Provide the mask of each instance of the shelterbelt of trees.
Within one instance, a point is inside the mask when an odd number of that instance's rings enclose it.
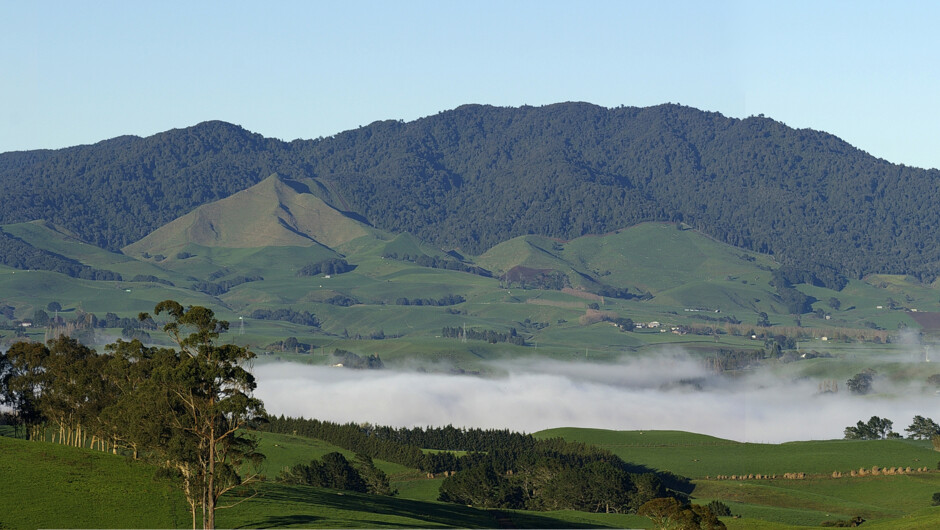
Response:
[[[505,430],[466,429],[453,427],[399,428],[337,423],[279,416],[269,418],[260,428],[276,432],[318,438],[366,457],[386,460],[419,469],[430,474],[443,474],[447,477],[441,486],[439,500],[484,507],[538,510],[574,510],[611,513],[635,513],[645,504],[655,499],[671,497],[684,502],[693,488],[686,478],[628,463],[606,450],[560,439],[538,440],[531,436]],[[422,449],[438,449],[432,453]]]
[[[128,136],[68,149],[0,154],[0,193],[6,198],[0,224],[45,219],[70,229],[86,241],[115,251],[200,205],[241,191],[276,172],[290,179],[316,178],[312,190],[337,209],[393,232],[407,231],[442,248],[460,248],[473,255],[517,235],[538,234],[564,239],[607,232],[645,221],[680,221],[731,245],[776,255],[779,261],[821,273],[833,271],[852,277],[879,272],[911,274],[930,281],[940,273],[940,245],[931,228],[940,224],[938,172],[893,164],[870,155],[825,132],[793,129],[763,116],[736,119],[673,104],[644,108],[604,108],[584,103],[563,103],[541,107],[503,108],[469,105],[411,122],[381,121],[327,138],[280,142],[223,122],[209,122],[144,138]]]
[[[28,438],[116,452],[129,452],[134,458],[146,457],[163,468],[163,473],[180,487],[190,505],[193,527],[213,528],[220,497],[235,487],[260,479],[249,470],[264,457],[256,451],[257,441],[244,431],[251,421],[264,413],[263,404],[251,395],[256,383],[243,364],[254,356],[248,349],[231,344],[219,345],[216,341],[229,324],[215,319],[212,310],[198,306],[185,308],[172,300],[156,305],[155,314],[165,313],[171,318],[162,328],[176,340],[178,348],[149,348],[137,340],[112,343],[100,354],[65,335],[43,343],[21,342],[13,344],[0,358],[0,402],[12,408],[18,427],[24,429]],[[140,320],[150,319],[148,314],[140,314]]]

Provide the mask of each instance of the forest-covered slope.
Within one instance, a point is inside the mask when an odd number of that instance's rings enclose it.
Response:
[[[910,273],[930,281],[940,273],[940,245],[931,230],[939,225],[940,171],[905,167],[877,159],[824,132],[793,129],[763,116],[740,120],[676,105],[608,109],[583,103],[565,103],[540,107],[504,108],[470,105],[411,122],[383,121],[323,139],[287,143],[261,137],[224,122],[210,122],[145,138],[125,137],[64,150],[0,154],[0,191],[7,200],[0,224],[44,218],[70,229],[87,241],[112,249],[121,248],[201,204],[233,194],[276,172],[291,179],[316,178],[313,190],[337,210],[359,214],[376,227],[396,232],[407,231],[438,245],[476,254],[512,237],[531,233],[565,239],[607,232],[648,220],[683,222],[727,243],[775,255],[779,261],[819,271],[831,267],[854,278],[872,272]]]

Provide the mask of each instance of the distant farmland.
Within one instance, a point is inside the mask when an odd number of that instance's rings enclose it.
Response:
[[[910,312],[907,314],[923,328],[924,333],[933,335],[940,334],[940,312]]]

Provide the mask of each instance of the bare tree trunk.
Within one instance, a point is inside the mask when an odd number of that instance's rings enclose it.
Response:
[[[215,508],[216,502],[214,474],[216,457],[215,452],[216,441],[215,440],[215,429],[211,427],[209,432],[210,436],[208,448],[208,475],[207,480],[208,514],[207,529],[212,530],[215,528]]]

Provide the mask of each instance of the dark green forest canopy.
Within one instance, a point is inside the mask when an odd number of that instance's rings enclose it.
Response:
[[[565,103],[539,107],[504,108],[469,105],[412,122],[384,121],[324,139],[287,142],[265,138],[224,122],[209,122],[144,138],[126,137],[60,150],[0,154],[0,191],[6,199],[0,223],[45,219],[66,227],[90,242],[114,250],[132,242],[199,205],[231,195],[276,172],[291,178],[316,178],[323,186],[313,190],[338,209],[360,215],[379,228],[406,231],[440,246],[476,253],[517,235],[538,234],[565,239],[592,233],[604,233],[645,221],[678,221],[733,245],[775,255],[783,263],[818,272],[836,270],[854,278],[872,272],[909,273],[926,280],[940,274],[940,244],[931,229],[940,224],[940,172],[895,165],[873,157],[828,134],[811,130],[796,130],[766,117],[753,117],[741,120],[672,104],[646,108],[605,108],[583,103]]]

